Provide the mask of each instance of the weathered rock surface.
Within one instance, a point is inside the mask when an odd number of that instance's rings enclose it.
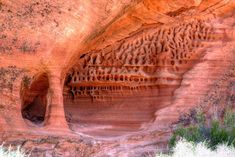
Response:
[[[208,116],[212,116],[215,107],[219,112],[226,106],[235,106],[235,0],[161,0],[157,1],[147,0],[135,0],[75,1],[20,0],[16,2],[5,0],[0,2],[0,123],[1,141],[14,145],[21,145],[28,150],[32,150],[32,156],[146,156],[151,155],[160,150],[167,151],[167,141],[175,123],[181,119],[183,114],[198,106],[202,106],[208,112]]]

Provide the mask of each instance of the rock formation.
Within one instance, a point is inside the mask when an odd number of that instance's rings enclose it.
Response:
[[[234,92],[235,74],[235,0],[161,0],[157,1],[147,0],[138,0],[72,1],[22,0],[15,2],[8,0],[2,0],[0,4],[0,124],[0,140],[12,145],[21,145],[28,150],[32,150],[32,156],[138,156],[151,155],[158,151],[167,151],[167,141],[175,123],[181,119],[183,115],[195,107],[200,106],[207,110],[209,116],[215,106],[219,111],[225,106],[231,106],[235,108]]]

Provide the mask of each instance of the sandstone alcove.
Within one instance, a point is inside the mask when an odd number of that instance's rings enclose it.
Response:
[[[156,97],[158,89],[154,89],[144,90],[139,93],[132,89],[125,87],[112,85],[100,86],[93,86],[93,84],[77,87],[73,87],[72,91],[75,90],[76,94],[72,92],[67,83],[64,88],[64,106],[66,119],[71,130],[72,130],[78,133],[82,133],[93,136],[102,138],[122,136],[134,133],[142,130],[149,124],[154,120],[154,113],[156,109],[156,103],[153,101],[157,101]]]
[[[35,78],[25,90],[22,95],[22,108],[21,110],[22,116],[25,120],[26,118],[26,122],[30,122],[29,121],[37,125],[42,124],[43,124],[44,120],[45,120],[45,116],[48,103],[48,94],[49,82],[47,74],[44,73],[40,75],[35,77]],[[26,81],[28,80],[23,80]]]
[[[181,82],[183,78],[183,74],[192,68],[205,53],[205,43],[214,42],[218,39],[210,39],[215,34],[213,28],[208,25],[207,22],[200,20],[195,20],[165,27],[151,28],[146,29],[131,36],[99,50],[92,50],[81,55],[67,75],[64,90],[64,104],[66,119],[71,129],[77,132],[82,132],[89,135],[108,136],[115,136],[129,134],[132,132],[136,132],[147,129],[155,119],[155,112],[166,106],[171,104],[174,95],[174,91],[181,86]]]
[[[150,78],[135,78],[130,75],[117,75],[113,78],[112,74],[106,77],[102,72],[98,74],[95,72],[84,76],[84,69],[80,69],[75,66],[68,74],[64,86],[63,97],[64,95],[64,106],[66,119],[71,130],[78,133],[82,133],[93,136],[105,138],[112,137],[118,137],[140,132],[149,128],[155,120],[155,112],[169,104],[172,99],[172,93],[176,88],[180,81],[173,78],[169,81],[170,83],[166,85],[156,83],[157,78],[154,79]],[[173,80],[177,84],[172,84]],[[159,77],[159,80],[164,79]]]

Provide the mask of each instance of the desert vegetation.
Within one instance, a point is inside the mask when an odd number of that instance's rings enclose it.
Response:
[[[203,112],[199,111],[193,112],[190,123],[187,127],[182,123],[180,123],[173,133],[172,137],[170,139],[169,143],[170,153],[167,155],[162,154],[158,154],[157,156],[178,157],[184,156],[186,154],[191,157],[207,156],[220,157],[230,157],[235,156],[235,112],[231,108],[227,108],[224,112],[223,117],[215,117],[210,120],[208,120]],[[192,121],[193,118],[193,123]]]

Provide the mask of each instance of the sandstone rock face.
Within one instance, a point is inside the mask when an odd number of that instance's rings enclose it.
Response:
[[[14,145],[21,145],[28,150],[32,150],[32,156],[143,156],[152,155],[156,152],[167,150],[167,141],[175,123],[180,120],[183,114],[199,105],[207,111],[208,116],[212,116],[215,107],[219,111],[228,106],[235,106],[235,85],[235,0],[161,0],[157,1],[147,0],[138,0],[70,1],[22,0],[15,2],[5,0],[0,2],[0,121],[1,141]]]

